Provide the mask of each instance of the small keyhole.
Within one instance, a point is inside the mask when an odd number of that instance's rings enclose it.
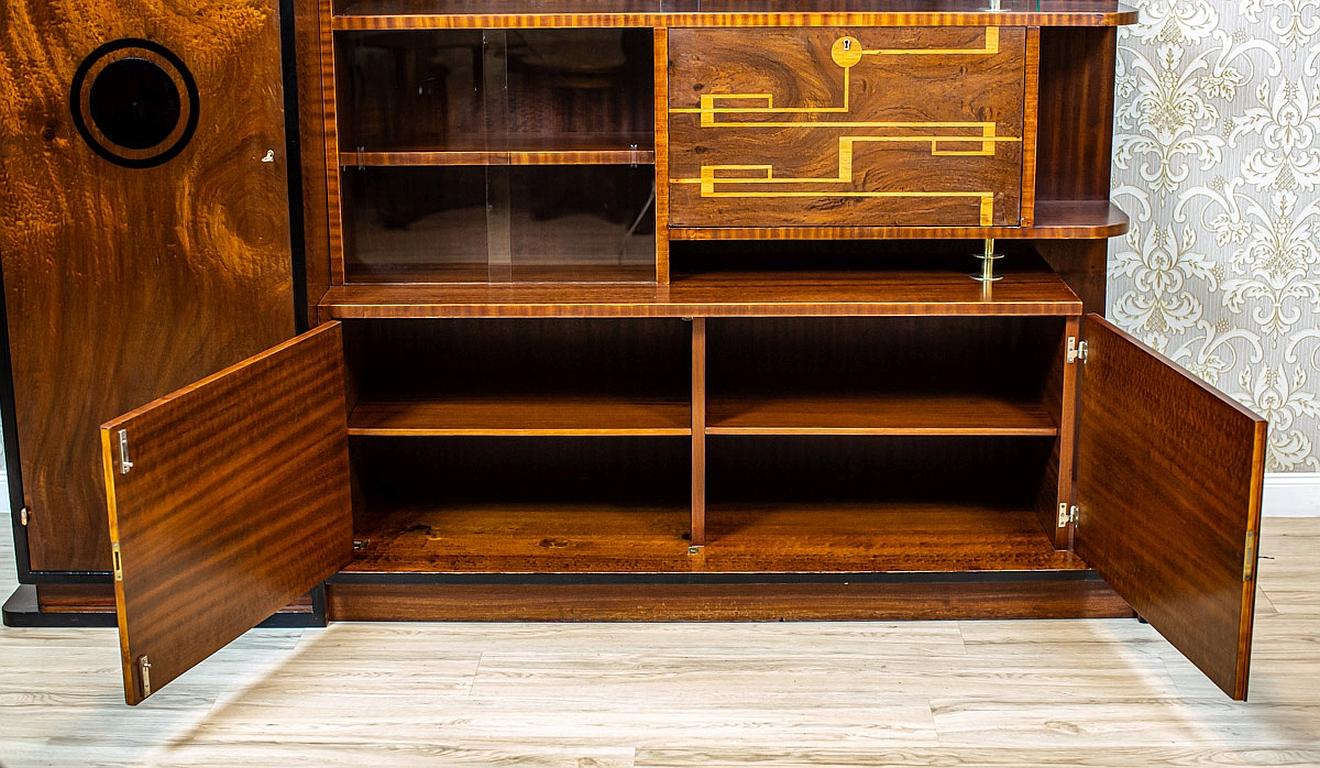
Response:
[[[843,50],[851,50],[851,39],[845,38],[843,42]]]

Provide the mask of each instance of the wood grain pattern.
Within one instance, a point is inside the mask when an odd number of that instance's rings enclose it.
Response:
[[[333,621],[627,621],[821,621],[943,619],[1106,618],[1131,616],[1131,609],[1101,580],[853,584],[622,585],[457,585],[414,584],[392,585],[332,583],[327,586],[329,613]]]
[[[69,12],[49,2],[14,0],[0,10],[0,244],[17,409],[15,413],[27,506],[33,511],[28,533],[30,564],[34,570],[110,570],[110,555],[104,519],[96,427],[104,420],[289,337],[294,328],[278,19],[274,4],[255,0],[222,3],[140,2],[102,4]],[[175,51],[192,71],[199,89],[201,118],[191,143],[175,158],[155,168],[133,169],[113,165],[95,154],[76,132],[69,111],[69,89],[76,67],[99,45],[124,37],[148,37]],[[276,151],[278,162],[260,163],[268,147]]]
[[[1056,550],[1040,529],[1032,511],[966,503],[846,502],[743,503],[711,502],[706,517],[706,546],[697,554],[688,553],[689,516],[683,507],[546,499],[540,502],[487,502],[405,505],[378,515],[371,527],[360,527],[356,537],[368,541],[344,572],[491,573],[726,573],[925,572],[1077,570],[1088,567],[1071,552]]]
[[[1040,47],[1036,196],[1043,200],[1108,201],[1110,183],[1117,34],[1115,29],[1050,28],[1040,30]]]
[[[829,28],[814,29],[676,30],[670,32],[669,100],[670,224],[679,227],[960,226],[1019,225],[1022,184],[1025,31],[1019,28]],[[955,83],[959,97],[949,98]]]
[[[692,318],[691,377],[691,433],[692,437],[691,462],[691,545],[702,546],[706,540],[706,425],[708,421],[707,370],[707,346],[706,319]]]
[[[101,435],[111,538],[120,552],[123,576],[115,580],[125,697],[129,704],[137,703],[338,570],[350,559],[352,531],[341,330],[332,322],[103,425]],[[150,692],[144,689],[138,661],[150,657]],[[124,464],[118,441],[119,430],[126,430],[131,466]]]
[[[653,31],[653,67],[654,73],[653,100],[655,176],[655,216],[656,282],[661,285],[669,285],[671,278],[669,235],[669,149],[668,80],[669,34],[667,29],[660,28]]]
[[[521,397],[507,394],[470,396],[431,401],[361,401],[352,409],[347,432],[353,436],[605,436],[616,435],[665,436],[691,434],[691,418],[688,401],[588,395],[574,396],[533,395]]]
[[[1126,233],[1130,222],[1129,217],[1121,209],[1107,201],[1038,200],[1035,207],[1035,220],[1032,226],[953,227],[873,226],[796,227],[728,227],[670,228],[670,240],[802,240],[915,239],[967,239],[992,237],[998,239],[1085,239],[1105,240]]]
[[[333,0],[318,0],[320,15],[320,90],[323,108],[324,161],[326,197],[328,218],[328,240],[330,264],[330,285],[342,285],[346,275],[345,246],[346,241],[344,202],[340,163],[339,108],[339,89],[332,19],[333,13]]]
[[[325,149],[328,140],[322,74],[324,64],[321,57],[322,25],[329,20],[321,18],[320,0],[293,0],[294,62],[298,96],[299,149],[301,166],[302,204],[306,309],[303,327],[312,327],[319,323],[317,304],[330,284],[331,260],[327,155]]]
[[[960,271],[856,271],[828,272],[728,272],[676,274],[670,286],[634,285],[507,285],[355,285],[331,287],[320,304],[325,315],[336,318],[473,317],[633,317],[796,316],[1041,315],[1074,316],[1080,312],[1080,301],[1054,273],[1043,271],[1009,272],[987,292]]]
[[[826,435],[965,435],[1054,436],[1059,432],[1053,418],[1040,403],[990,395],[944,395],[936,393],[887,393],[874,395],[820,395],[742,396],[714,398],[709,405],[707,434]]]
[[[1246,699],[1255,588],[1257,547],[1247,544],[1258,532],[1267,422],[1139,343],[1095,313],[1085,317],[1089,356],[1082,374],[1077,473],[1078,522],[1075,547],[1149,623],[1232,698]]]
[[[1001,11],[990,11],[970,3],[943,4],[911,0],[887,3],[884,11],[864,2],[825,2],[803,3],[790,0],[726,0],[719,2],[636,0],[603,3],[591,0],[559,0],[531,5],[524,0],[471,1],[465,0],[361,0],[341,3],[334,21],[336,29],[416,29],[449,28],[763,26],[981,26],[992,23],[1007,26],[1117,26],[1135,23],[1139,19],[1136,10],[1111,0],[1006,0]]]
[[[1037,140],[1039,111],[1040,27],[1030,27],[1025,30],[1024,79],[1024,118],[1022,140],[1022,187],[1020,224],[1025,227],[1033,226],[1035,220],[1037,173]]]

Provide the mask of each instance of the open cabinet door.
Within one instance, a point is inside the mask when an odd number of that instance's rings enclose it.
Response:
[[[342,333],[339,323],[329,323],[103,425],[101,436],[126,701],[134,705],[337,571],[352,558],[352,530]]]
[[[1082,373],[1077,469],[1078,516],[1075,549],[1152,626],[1232,698],[1246,699],[1256,580],[1256,567],[1267,422],[1142,344],[1096,314],[1086,316],[1087,353]]]

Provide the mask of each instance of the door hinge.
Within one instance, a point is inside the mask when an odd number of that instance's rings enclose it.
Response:
[[[139,665],[142,694],[144,698],[151,695],[151,685],[150,674],[151,664],[147,655],[144,655],[139,658]]]
[[[1066,363],[1071,364],[1079,361],[1086,363],[1088,355],[1088,343],[1084,340],[1080,340],[1074,336],[1067,337]]]
[[[1257,532],[1253,530],[1248,530],[1246,536],[1243,570],[1243,581],[1246,582],[1250,581],[1254,578],[1255,566],[1257,558],[1256,554],[1257,542]]]
[[[120,475],[127,475],[134,465],[129,456],[129,450],[127,429],[121,429],[117,432],[120,462]]]
[[[122,563],[122,559],[119,542],[112,542],[112,557],[113,575],[116,582],[123,582]]]
[[[29,525],[30,513],[28,507],[22,507],[20,511],[19,517],[21,526],[25,527]]]
[[[1059,503],[1058,509],[1057,527],[1065,527],[1070,523],[1075,524],[1078,519],[1078,507],[1075,505],[1070,505],[1066,503]]]

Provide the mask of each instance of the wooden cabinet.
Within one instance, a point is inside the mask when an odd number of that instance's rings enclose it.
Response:
[[[6,618],[113,616],[120,629],[126,700],[135,704],[273,612],[322,620],[718,620],[1075,617],[1144,617],[1233,698],[1246,697],[1265,423],[1103,320],[1106,238],[1126,229],[1126,217],[1107,200],[1115,29],[1136,14],[1111,2],[1008,3],[1002,12],[915,2],[903,11],[783,7],[778,3],[559,4],[536,13],[516,3],[344,2],[305,5],[296,32],[300,103],[303,260],[311,330],[115,418],[99,430],[112,571],[83,587],[37,582],[35,609],[6,608]],[[182,319],[168,313],[142,317],[135,334]],[[11,338],[41,334],[10,313]]]

